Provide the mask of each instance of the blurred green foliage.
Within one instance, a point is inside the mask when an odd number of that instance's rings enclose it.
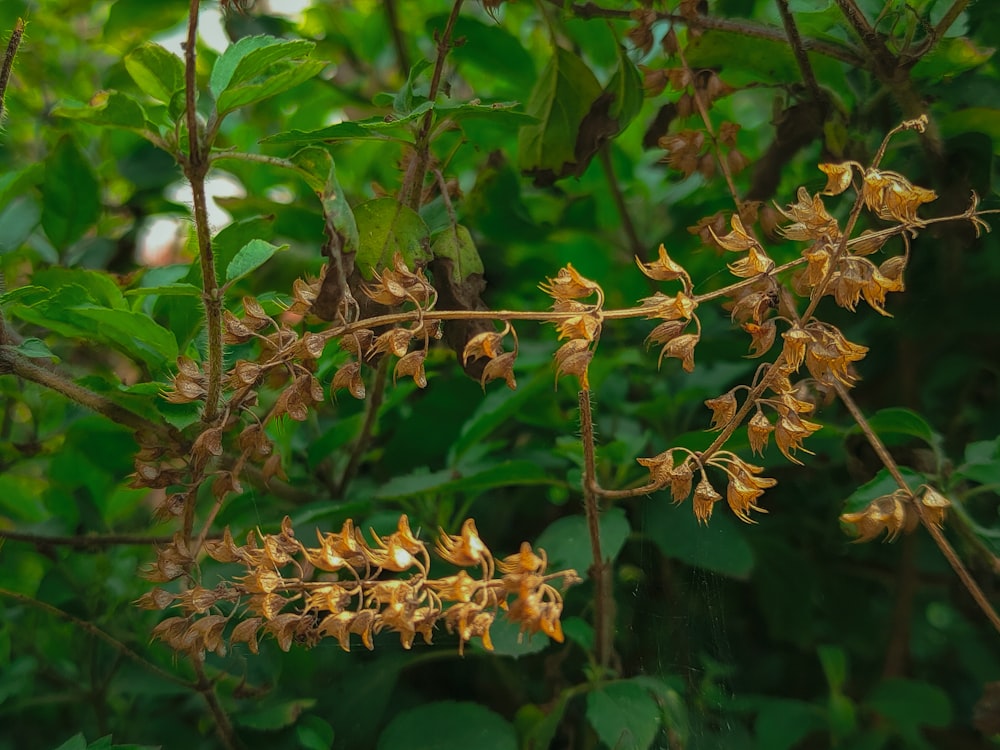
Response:
[[[523,639],[501,621],[494,628],[495,655],[471,646],[459,659],[453,635],[407,651],[385,634],[373,652],[342,653],[332,642],[284,653],[266,638],[257,657],[238,647],[206,665],[243,746],[270,748],[728,748],[967,748],[996,746],[998,706],[980,697],[1000,676],[997,637],[922,531],[891,544],[851,545],[836,519],[882,493],[886,478],[846,411],[835,403],[822,407],[804,466],[790,466],[772,446],[760,461],[778,481],[756,526],[742,525],[720,509],[706,528],[664,492],[605,508],[601,528],[605,552],[614,559],[615,670],[607,675],[594,665],[589,581],[567,592],[563,644]],[[273,311],[290,300],[292,280],[321,269],[325,209],[346,196],[366,268],[385,265],[383,231],[412,259],[429,258],[431,249],[406,239],[444,229],[454,211],[468,237],[447,251],[489,281],[483,299],[493,309],[536,310],[550,304],[536,285],[568,262],[604,287],[610,307],[630,305],[653,290],[633,265],[663,242],[704,292],[728,282],[723,257],[686,229],[733,204],[722,178],[668,170],[656,136],[701,124],[697,115],[669,118],[678,91],[643,95],[641,71],[677,66],[660,49],[670,23],[651,24],[652,48],[637,48],[644,5],[607,1],[607,19],[550,2],[463,5],[439,100],[426,99],[435,46],[452,6],[440,0],[306,4],[296,14],[264,1],[244,15],[204,3],[199,59],[202,115],[218,104],[218,147],[285,158],[318,141],[329,168],[309,178],[271,164],[226,159],[216,171],[238,188],[217,203],[215,247],[229,310],[253,294]],[[161,399],[178,353],[197,357],[204,344],[198,263],[178,166],[146,136],[169,139],[184,107],[180,39],[188,4],[177,0],[4,0],[0,28],[29,21],[8,91],[0,149],[0,306],[26,357],[56,365],[85,387],[155,422],[191,430],[198,409]],[[0,588],[63,610],[69,621],[22,599],[0,598],[0,748],[215,747],[212,721],[197,693],[158,677],[78,624],[89,623],[164,670],[188,677],[190,667],[148,636],[161,615],[131,606],[150,587],[136,572],[153,557],[148,545],[87,543],[88,534],[173,534],[175,525],[153,520],[151,490],[131,488],[133,433],[29,381],[0,376],[0,532]],[[299,529],[336,530],[346,518],[383,532],[405,511],[415,528],[455,530],[470,515],[497,556],[537,540],[554,566],[590,567],[590,552],[579,492],[582,461],[575,392],[566,378],[553,389],[552,327],[522,325],[516,392],[468,379],[447,347],[431,350],[425,391],[404,379],[388,386],[373,439],[345,493],[337,492],[365,417],[364,405],[341,392],[303,421],[270,425],[291,492],[254,485],[224,505],[215,527],[274,530],[287,513]],[[737,143],[752,167],[735,178],[738,191],[782,204],[825,183],[817,161],[870,158],[888,129],[926,110],[932,137],[901,136],[884,164],[940,195],[926,215],[962,212],[973,189],[995,208],[1000,137],[1000,86],[993,47],[1000,25],[990,2],[857,1],[890,54],[915,55],[901,81],[887,82],[833,0],[788,0],[801,35],[858,58],[854,65],[815,48],[808,55],[822,96],[811,98],[771,0],[717,0],[704,9],[709,18],[773,30],[770,37],[673,25],[692,68],[714,71],[734,91],[713,103],[711,118],[741,124]],[[1000,321],[995,310],[1000,258],[995,235],[975,239],[967,226],[935,225],[912,240],[906,293],[889,299],[890,318],[825,309],[849,339],[870,346],[855,396],[914,483],[933,481],[956,502],[948,535],[991,594],[1000,550]],[[643,350],[645,322],[607,325],[592,367],[601,485],[621,488],[644,479],[634,460],[679,445],[702,448],[709,419],[702,402],[753,376],[743,337],[722,312],[703,311],[704,334],[693,376]],[[459,189],[401,214],[395,200],[415,122],[434,109],[433,162]],[[599,134],[581,137],[592,103],[604,91],[614,95]],[[325,387],[346,357],[329,346],[317,373]],[[930,50],[920,45],[952,8],[961,11]],[[150,230],[158,221],[173,232],[153,260]],[[245,55],[263,33],[282,42]],[[799,251],[776,243],[772,254],[780,263]]]

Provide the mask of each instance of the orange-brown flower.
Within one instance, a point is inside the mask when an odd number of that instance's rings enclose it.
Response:
[[[558,301],[585,298],[597,292],[599,300],[602,296],[600,285],[582,276],[571,264],[567,264],[564,268],[560,269],[556,277],[548,279],[546,283],[540,285],[541,290]]]

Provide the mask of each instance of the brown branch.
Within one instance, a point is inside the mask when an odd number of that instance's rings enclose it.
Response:
[[[730,33],[746,37],[765,39],[770,41],[787,42],[786,34],[782,29],[749,21],[702,15],[690,18],[680,14],[665,12],[656,12],[656,20],[664,20],[694,29]],[[546,0],[551,4],[563,9],[581,19],[602,18],[631,20],[633,11],[604,8],[592,2],[567,4],[561,0]],[[856,67],[865,67],[865,59],[853,48],[813,39],[802,39],[804,50],[818,53]]]
[[[185,47],[185,80],[186,122],[188,130],[188,154],[180,160],[186,177],[191,185],[193,210],[199,257],[203,280],[203,296],[208,341],[207,352],[207,391],[202,419],[207,424],[215,423],[219,414],[218,407],[221,395],[223,362],[222,319],[222,296],[218,283],[209,222],[205,189],[205,179],[211,162],[209,158],[210,144],[200,138],[197,110],[196,47],[198,16],[200,0],[191,0],[189,9],[187,35]]]
[[[904,50],[899,56],[901,66],[908,69],[913,67],[926,55],[934,49],[957,19],[969,4],[969,0],[956,0],[935,27],[930,29],[930,33],[911,51]]]
[[[190,660],[195,670],[198,680],[195,687],[201,694],[215,720],[217,734],[225,750],[236,750],[244,746],[236,735],[228,714],[219,702],[214,683],[207,677],[202,660],[197,655],[193,655]]]
[[[77,384],[58,372],[38,365],[11,346],[0,345],[0,374],[13,374],[59,393],[67,398],[124,426],[136,431],[153,433],[165,441],[172,441],[174,437],[170,428],[150,421],[103,396]]]
[[[362,428],[353,447],[348,461],[340,480],[336,485],[335,494],[338,498],[343,498],[347,488],[356,475],[365,453],[368,449],[377,422],[378,414],[384,398],[388,375],[388,368],[389,356],[383,356],[379,362],[373,379],[372,392],[366,403],[366,409],[364,421]]]
[[[620,186],[614,172],[610,151],[610,144],[606,141],[599,150],[598,154],[602,168],[606,178],[615,207],[621,221],[623,230],[628,242],[630,253],[634,256],[641,256],[647,248],[645,244],[640,240]]]
[[[173,541],[173,536],[157,536],[126,534],[86,534],[70,536],[66,535],[46,535],[5,529],[0,531],[0,539],[30,543],[39,547],[56,546],[67,546],[82,550],[89,550],[98,551],[105,547],[121,545],[149,545],[168,544]]]
[[[424,116],[414,144],[414,160],[401,188],[399,202],[415,210],[419,209],[422,201],[423,187],[430,158],[430,137],[434,113],[431,109]],[[434,102],[438,93],[447,55],[451,48],[451,36],[461,8],[463,0],[455,0],[443,31],[437,40],[437,55],[428,93],[428,101]]]
[[[808,89],[813,100],[820,101],[822,96],[814,73],[793,16],[788,6],[788,0],[776,0],[788,40],[805,84]]]
[[[1000,617],[938,526],[928,518],[922,503],[916,501],[897,464],[882,441],[870,426],[866,418],[844,385],[835,380],[833,384],[838,396],[849,412],[882,463],[900,488],[909,494],[912,507],[946,559],[978,606],[996,630],[1000,634]]]
[[[580,421],[584,458],[584,469],[582,485],[585,511],[593,561],[590,570],[594,587],[594,609],[595,659],[600,667],[607,668],[610,662],[613,645],[613,606],[610,582],[610,566],[604,558],[601,545],[599,525],[598,486],[596,475],[595,444],[594,428],[589,388],[582,388],[579,392]]]
[[[65,621],[72,623],[88,634],[105,642],[121,655],[128,658],[148,671],[169,682],[191,689],[198,689],[193,683],[170,673],[148,660],[106,632],[91,623],[76,617],[56,607],[29,596],[0,587],[0,595],[31,607],[38,609]]]
[[[2,66],[0,66],[0,119],[3,115],[4,109],[5,95],[12,69],[13,63],[23,36],[25,25],[24,19],[18,18],[12,31],[4,56]]]
[[[398,14],[397,0],[384,0],[384,6],[386,13],[386,17],[400,69],[403,76],[407,77],[411,66],[406,48],[405,41],[400,28]]]
[[[871,57],[874,67],[874,72],[884,81],[893,77],[898,61],[875,30],[870,24],[854,0],[835,0],[845,18],[861,40]]]

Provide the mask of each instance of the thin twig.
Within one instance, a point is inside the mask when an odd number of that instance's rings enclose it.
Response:
[[[200,692],[215,720],[217,734],[225,750],[237,750],[243,746],[235,732],[228,714],[219,702],[214,683],[207,677],[202,660],[195,654],[190,660],[195,670],[198,680],[195,688]]]
[[[592,554],[591,576],[593,580],[594,592],[595,659],[603,669],[609,666],[613,644],[613,624],[610,616],[613,610],[609,577],[610,568],[603,555],[600,536],[595,450],[595,437],[589,388],[582,388],[579,392],[580,423],[584,457],[584,469],[582,485],[585,511]]]
[[[406,50],[405,39],[403,35],[399,24],[398,11],[396,0],[384,0],[384,6],[386,13],[387,23],[389,27],[401,72],[404,78],[408,76],[409,71],[411,67],[408,54]]]
[[[976,603],[996,630],[1000,633],[1000,617],[937,525],[928,518],[922,503],[916,501],[897,464],[884,444],[872,428],[845,386],[835,379],[833,385],[841,401],[846,407],[880,460],[900,488],[909,494],[912,505],[922,524],[931,536],[952,568]]]
[[[646,250],[646,246],[639,237],[625,201],[623,193],[615,175],[610,152],[610,145],[606,142],[599,150],[600,162],[606,178],[616,210],[618,214],[629,245],[630,253],[634,256],[639,256]]]
[[[55,546],[69,546],[83,551],[90,550],[98,551],[110,546],[127,545],[147,545],[170,544],[173,540],[172,536],[157,536],[126,534],[84,534],[72,536],[64,535],[48,535],[4,529],[0,531],[0,539],[30,543],[40,547]]]
[[[77,384],[58,372],[38,365],[11,346],[0,346],[0,374],[10,373],[48,388],[85,407],[100,414],[117,423],[134,430],[147,432],[160,437],[166,442],[174,439],[170,428],[150,421],[103,396]]]
[[[871,57],[874,67],[874,72],[884,81],[891,79],[897,66],[897,60],[885,43],[868,21],[854,0],[835,0],[845,18],[860,38]]]
[[[434,113],[431,109],[425,114],[415,141],[413,162],[401,187],[399,200],[401,204],[415,210],[419,209],[422,201],[423,187],[430,158],[430,136]],[[463,0],[455,0],[444,29],[437,41],[437,54],[428,93],[428,100],[434,102],[438,93],[447,55],[451,48],[451,35],[462,5]]]
[[[25,23],[22,18],[18,18],[12,31],[4,56],[2,66],[0,66],[0,118],[2,118],[4,111],[5,95],[15,58],[24,33]]]
[[[107,643],[119,653],[161,678],[172,683],[191,689],[198,689],[193,683],[170,673],[148,660],[106,632],[91,623],[76,617],[52,605],[29,596],[0,587],[0,595],[7,598],[43,611],[65,621],[72,623],[88,634]]]
[[[760,24],[740,19],[723,18],[707,15],[698,15],[690,18],[681,14],[660,11],[656,13],[657,20],[664,20],[698,30],[726,32],[745,37],[757,38],[784,43],[787,39],[783,30],[772,26]],[[561,0],[547,0],[550,4],[564,9],[576,17],[584,19],[597,18],[606,18],[628,20],[632,19],[632,10],[604,8],[592,2],[567,4]],[[856,50],[851,47],[814,39],[803,39],[803,48],[808,51],[818,53],[856,67],[865,67],[865,60]]]
[[[348,461],[340,480],[336,486],[335,495],[342,499],[347,488],[356,475],[364,455],[367,451],[376,426],[380,408],[384,399],[388,375],[388,356],[383,356],[379,362],[374,375],[371,395],[366,401],[366,411],[363,425],[353,447]]]
[[[208,156],[211,144],[203,142],[199,135],[199,126],[197,113],[196,44],[200,0],[191,0],[189,9],[187,35],[185,47],[185,80],[186,122],[188,130],[188,154],[180,160],[192,190],[192,202],[200,265],[203,279],[203,299],[208,340],[207,353],[207,390],[202,418],[206,424],[214,423],[218,417],[222,383],[223,359],[222,320],[222,296],[218,284],[208,216],[205,180],[211,162]]]
[[[815,101],[820,101],[822,97],[818,84],[793,16],[788,6],[788,0],[777,0],[777,4],[788,39],[804,82],[810,93],[811,98]]]

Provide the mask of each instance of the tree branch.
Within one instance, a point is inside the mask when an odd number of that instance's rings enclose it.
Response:
[[[157,536],[122,534],[87,534],[70,536],[38,534],[13,530],[0,529],[0,539],[31,543],[38,547],[57,546],[68,546],[80,550],[91,550],[98,551],[105,547],[121,545],[149,545],[168,544],[173,541],[173,536]]]
[[[24,19],[18,18],[12,31],[0,69],[0,119],[4,115],[4,109],[5,95],[12,69],[13,63],[23,36],[25,25]]]
[[[45,612],[62,620],[72,623],[88,634],[105,642],[121,655],[128,658],[148,671],[169,682],[194,690],[198,689],[195,684],[170,673],[149,661],[109,634],[91,623],[76,617],[56,607],[29,596],[5,589],[0,587],[0,596],[10,599]]]
[[[188,130],[188,154],[180,159],[185,175],[191,185],[194,220],[203,282],[203,294],[208,342],[207,351],[207,391],[202,419],[208,425],[218,419],[218,407],[221,394],[223,362],[222,319],[222,295],[218,284],[208,216],[205,188],[205,178],[211,162],[208,156],[211,144],[202,142],[197,114],[196,43],[200,0],[190,0],[187,34],[185,49],[185,80],[186,122]]]
[[[433,109],[425,114],[415,141],[414,150],[414,161],[401,188],[399,202],[415,210],[419,208],[422,202],[423,186],[428,167],[430,154],[430,133],[433,122]],[[428,94],[428,100],[434,102],[437,96],[446,58],[451,46],[451,35],[462,5],[463,0],[455,0],[444,29],[437,41],[437,55]]]
[[[38,365],[9,345],[0,345],[0,374],[13,374],[48,388],[85,407],[104,416],[117,423],[136,431],[146,431],[158,436],[164,441],[172,441],[175,437],[169,427],[152,422],[103,396],[77,384],[61,374]]]
[[[411,65],[407,52],[404,38],[401,32],[398,15],[398,9],[396,0],[384,0],[384,8],[386,12],[386,18],[392,38],[398,61],[401,72],[404,78],[408,76]]]
[[[778,7],[789,43],[806,86],[810,92],[811,97],[816,101],[820,101],[822,96],[814,73],[793,16],[788,6],[788,0],[777,0]]]
[[[788,42],[785,33],[782,29],[749,21],[715,17],[706,15],[700,15],[690,18],[680,14],[665,12],[656,12],[656,18],[695,29],[709,31],[717,31],[780,42]],[[865,59],[853,48],[813,39],[802,39],[803,49],[832,58],[856,67],[865,67]],[[583,19],[598,18],[606,18],[628,20],[632,18],[631,11],[604,8],[592,2],[567,4],[561,0],[546,0],[551,4],[564,9],[571,14]]]

